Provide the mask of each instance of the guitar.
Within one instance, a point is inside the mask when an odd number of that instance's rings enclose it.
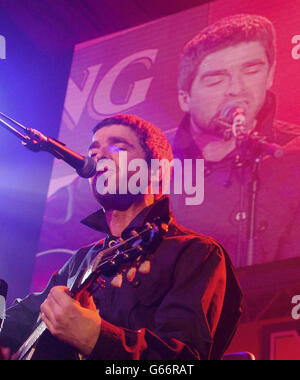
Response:
[[[76,279],[68,294],[73,298],[78,300],[85,291],[91,297],[97,289],[105,287],[105,282],[100,276],[112,278],[121,273],[124,266],[141,265],[146,259],[146,258],[153,254],[160,243],[163,235],[167,232],[168,228],[169,218],[156,218],[153,222],[149,222],[139,229],[131,230],[127,237],[120,238],[113,247],[108,248],[101,251],[102,259],[88,276],[78,285]],[[16,360],[78,360],[78,355],[76,349],[51,335],[44,322],[38,319],[35,329],[15,354]]]

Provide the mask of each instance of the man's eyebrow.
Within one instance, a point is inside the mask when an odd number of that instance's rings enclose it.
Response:
[[[228,75],[228,71],[226,70],[210,70],[212,71],[207,71],[202,74],[201,76],[201,80],[207,77],[213,76],[224,75]]]
[[[249,61],[243,64],[242,67],[248,67],[261,65],[265,65],[266,63],[266,62],[260,59],[254,59],[256,60]]]
[[[201,76],[201,80],[206,78],[207,77],[222,75],[227,75],[229,74],[228,70],[223,69],[225,70],[219,69],[221,70],[212,70],[204,72]],[[267,64],[262,60],[260,59],[254,59],[256,60],[249,61],[242,64],[242,67],[245,68],[258,65],[263,65]]]
[[[108,141],[110,144],[123,143],[131,147],[135,146],[134,145],[130,143],[127,139],[120,137],[110,137],[109,136]]]
[[[134,147],[134,145],[129,142],[129,141],[124,138],[120,137],[109,137],[108,139],[108,143],[111,144],[123,143],[131,147]],[[95,141],[89,146],[88,151],[89,151],[93,149],[96,149],[100,147],[100,143],[97,141]]]
[[[93,149],[101,147],[100,146],[99,142],[97,141],[93,141],[91,145],[89,146],[88,151],[92,150]]]

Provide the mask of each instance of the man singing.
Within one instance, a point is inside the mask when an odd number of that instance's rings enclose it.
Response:
[[[39,315],[52,335],[75,349],[80,358],[117,360],[124,359],[220,359],[231,340],[241,313],[241,292],[229,259],[222,247],[213,239],[186,229],[176,223],[169,208],[169,197],[162,194],[153,194],[148,181],[149,190],[136,194],[119,192],[121,180],[118,169],[116,173],[116,193],[101,193],[100,178],[105,172],[101,166],[107,159],[115,164],[116,169],[120,168],[119,152],[127,152],[128,161],[139,159],[149,164],[151,159],[165,159],[172,161],[173,157],[170,144],[160,130],[151,124],[135,116],[121,115],[101,121],[95,128],[89,154],[97,162],[98,172],[90,181],[93,194],[103,208],[85,219],[83,223],[96,230],[107,234],[105,240],[80,249],[59,271],[53,275],[46,289],[41,293],[36,293],[16,302],[8,311],[0,338],[3,345],[15,352],[30,333]],[[75,281],[81,281],[81,276],[95,267],[95,262],[101,262],[101,252],[104,248],[113,246],[120,237],[124,237],[124,232],[142,226],[158,217],[170,219],[167,231],[149,261],[141,264],[135,271],[130,268],[111,279],[106,277],[106,288],[97,290],[91,298],[84,294],[79,301],[69,296],[69,289]],[[47,346],[48,359],[57,348]],[[157,181],[162,182],[161,173],[156,173]],[[128,184],[133,174],[126,179]]]
[[[178,83],[180,107],[186,114],[174,138],[173,148],[174,156],[182,158],[205,158],[205,200],[200,206],[186,207],[180,195],[172,197],[172,205],[177,219],[188,227],[214,237],[221,243],[230,254],[234,265],[241,266],[261,263],[298,256],[300,241],[299,229],[300,221],[300,137],[300,128],[296,126],[274,120],[276,105],[275,95],[271,92],[276,64],[275,32],[271,22],[264,17],[253,15],[235,15],[218,21],[207,27],[184,46],[179,66]],[[234,115],[239,108],[244,117],[243,130],[244,140],[240,140],[234,129]],[[233,129],[231,134],[226,137],[226,125]]]

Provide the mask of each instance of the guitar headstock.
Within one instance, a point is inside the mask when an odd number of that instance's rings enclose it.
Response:
[[[97,269],[101,270],[101,273],[106,276],[111,277],[118,273],[122,268],[123,264],[131,263],[137,260],[140,262],[147,256],[154,253],[161,240],[163,235],[167,232],[167,226],[166,219],[158,218],[150,222],[146,222],[144,226],[133,229],[128,229],[123,232],[122,237],[116,242],[114,246],[110,248],[112,252],[104,253],[103,258]]]
[[[157,218],[147,223],[143,226],[138,228],[125,230],[120,239],[112,246],[102,251],[102,259],[94,270],[86,280],[79,288],[77,293],[87,290],[92,295],[97,288],[105,286],[103,280],[101,280],[101,275],[112,279],[112,285],[118,287],[122,285],[123,272],[128,272],[127,277],[128,281],[132,281],[135,274],[134,270],[138,270],[142,273],[149,273],[150,269],[150,258],[154,253],[162,239],[163,235],[167,233],[168,229],[169,218]]]

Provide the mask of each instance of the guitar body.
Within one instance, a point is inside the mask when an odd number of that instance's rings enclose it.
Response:
[[[136,230],[130,231],[126,239],[121,239],[117,244],[102,251],[104,259],[98,265],[78,287],[76,281],[68,294],[75,299],[80,299],[80,295],[84,292],[90,296],[99,288],[102,288],[105,282],[101,279],[101,275],[113,278],[116,274],[120,273],[124,264],[132,263],[136,260],[141,263],[141,258],[153,253],[160,242],[163,234],[167,231],[167,224],[170,218],[164,219],[157,218],[154,223],[146,223],[138,233]],[[52,336],[43,321],[38,322],[38,324],[34,331],[18,350],[17,355],[17,360],[78,360],[78,352],[68,344]]]

